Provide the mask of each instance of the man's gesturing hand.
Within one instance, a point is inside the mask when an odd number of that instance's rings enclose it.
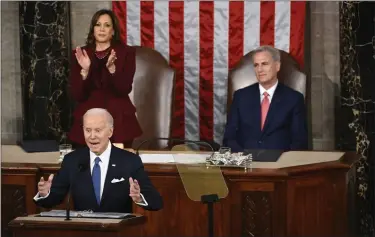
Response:
[[[133,201],[137,203],[141,203],[143,201],[141,196],[140,193],[140,187],[137,180],[134,179],[134,181],[130,176],[129,180],[130,188],[130,192],[129,196],[131,197]]]
[[[47,196],[50,190],[52,182],[54,176],[55,175],[51,174],[46,182],[42,176],[40,180],[38,183],[38,190],[40,197],[44,197]]]

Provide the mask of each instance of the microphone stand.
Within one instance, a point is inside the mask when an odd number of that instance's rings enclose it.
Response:
[[[67,201],[66,214],[65,222],[66,221],[67,221],[71,220],[70,215],[70,202],[71,188],[70,188]]]

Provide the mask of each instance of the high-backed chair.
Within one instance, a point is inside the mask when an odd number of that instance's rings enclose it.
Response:
[[[170,137],[172,116],[174,81],[174,70],[170,68],[167,61],[160,53],[153,49],[139,46],[132,46],[136,48],[136,70],[133,83],[133,88],[129,96],[136,108],[136,112],[137,118],[143,131],[142,135],[134,140],[132,148],[136,148],[143,140],[157,137]],[[160,149],[168,146],[168,141],[158,141],[157,142],[145,143],[140,149]]]
[[[228,87],[227,107],[229,110],[231,104],[234,92],[237,90],[253,84],[257,82],[256,76],[252,62],[252,52],[247,53],[249,54],[244,55],[239,63],[229,72]],[[301,92],[306,98],[306,75],[300,70],[297,62],[285,51],[280,50],[281,65],[280,70],[278,76],[279,81],[290,87],[295,90]]]

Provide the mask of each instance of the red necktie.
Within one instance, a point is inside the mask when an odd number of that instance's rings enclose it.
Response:
[[[266,119],[270,104],[268,96],[270,95],[266,92],[265,92],[263,93],[264,97],[261,103],[261,130],[263,130],[264,124]]]

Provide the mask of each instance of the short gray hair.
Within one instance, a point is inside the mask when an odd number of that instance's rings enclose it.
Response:
[[[251,52],[252,54],[252,61],[253,63],[253,58],[255,54],[262,52],[269,52],[271,55],[274,61],[279,62],[281,61],[280,55],[280,51],[277,49],[273,47],[268,45],[264,45],[257,48]]]
[[[114,126],[114,120],[112,116],[106,109],[100,108],[93,108],[88,110],[87,110],[85,114],[83,115],[83,119],[85,116],[92,115],[105,115],[109,126],[112,127]]]

